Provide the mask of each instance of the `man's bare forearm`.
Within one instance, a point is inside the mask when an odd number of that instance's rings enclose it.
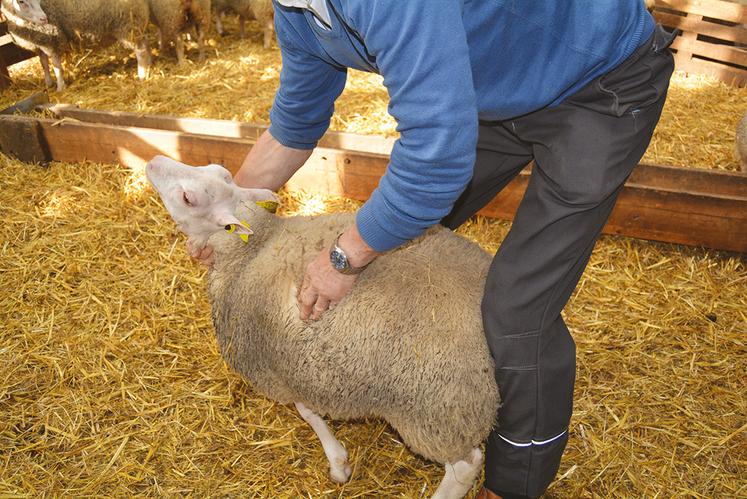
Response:
[[[276,191],[286,183],[290,178],[305,162],[311,154],[312,150],[295,149],[284,146],[271,135],[269,131],[265,131],[246,157],[241,167],[234,177],[236,184],[242,187],[264,188]]]
[[[264,188],[276,191],[286,183],[290,178],[305,162],[311,154],[311,150],[294,149],[282,145],[266,130],[260,137],[245,159],[241,167],[234,177],[235,182],[241,187]],[[347,253],[352,266],[363,266],[371,262],[378,254],[361,237],[354,223],[344,231],[339,240],[340,245]]]

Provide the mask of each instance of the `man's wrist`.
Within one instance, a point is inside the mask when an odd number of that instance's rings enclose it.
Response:
[[[361,237],[355,224],[344,231],[340,236],[338,242],[339,247],[344,251],[351,266],[357,268],[366,266],[376,258],[379,253],[372,249]]]

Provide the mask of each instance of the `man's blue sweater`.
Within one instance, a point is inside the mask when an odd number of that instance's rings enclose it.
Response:
[[[375,250],[386,251],[420,235],[447,214],[472,177],[479,120],[504,120],[557,104],[595,78],[616,67],[652,34],[654,23],[641,0],[328,0],[332,27],[326,29],[310,11],[275,5],[275,24],[282,55],[280,84],[271,113],[270,134],[285,146],[311,150],[328,127],[335,100],[344,89],[347,67],[380,73],[390,96],[389,112],[396,120],[400,137],[393,147],[389,166],[377,189],[357,214],[357,225],[363,239]]]

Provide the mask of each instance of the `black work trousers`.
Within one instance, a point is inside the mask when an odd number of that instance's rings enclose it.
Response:
[[[661,114],[674,63],[668,48],[672,37],[658,26],[653,36],[617,68],[595,80],[559,105],[502,122],[481,122],[473,180],[442,224],[454,229],[483,207],[533,159],[534,165],[527,189],[516,213],[512,228],[496,253],[489,272],[482,305],[484,329],[495,363],[495,373],[502,399],[497,426],[487,441],[485,487],[504,496],[541,496],[556,475],[568,437],[575,377],[575,344],[560,314],[582,275],[596,241],[611,212],[623,184],[644,153]]]

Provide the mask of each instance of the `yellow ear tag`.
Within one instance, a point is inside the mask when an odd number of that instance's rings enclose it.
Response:
[[[237,228],[236,224],[230,223],[232,224],[227,224],[224,228],[227,232],[231,233],[235,232]],[[248,243],[249,235],[250,234],[242,233],[237,235],[243,242]],[[246,228],[247,230],[251,231],[249,223],[243,220],[240,220],[240,224]]]
[[[278,207],[278,203],[274,201],[258,201],[254,203],[259,206],[272,213],[276,213]]]

